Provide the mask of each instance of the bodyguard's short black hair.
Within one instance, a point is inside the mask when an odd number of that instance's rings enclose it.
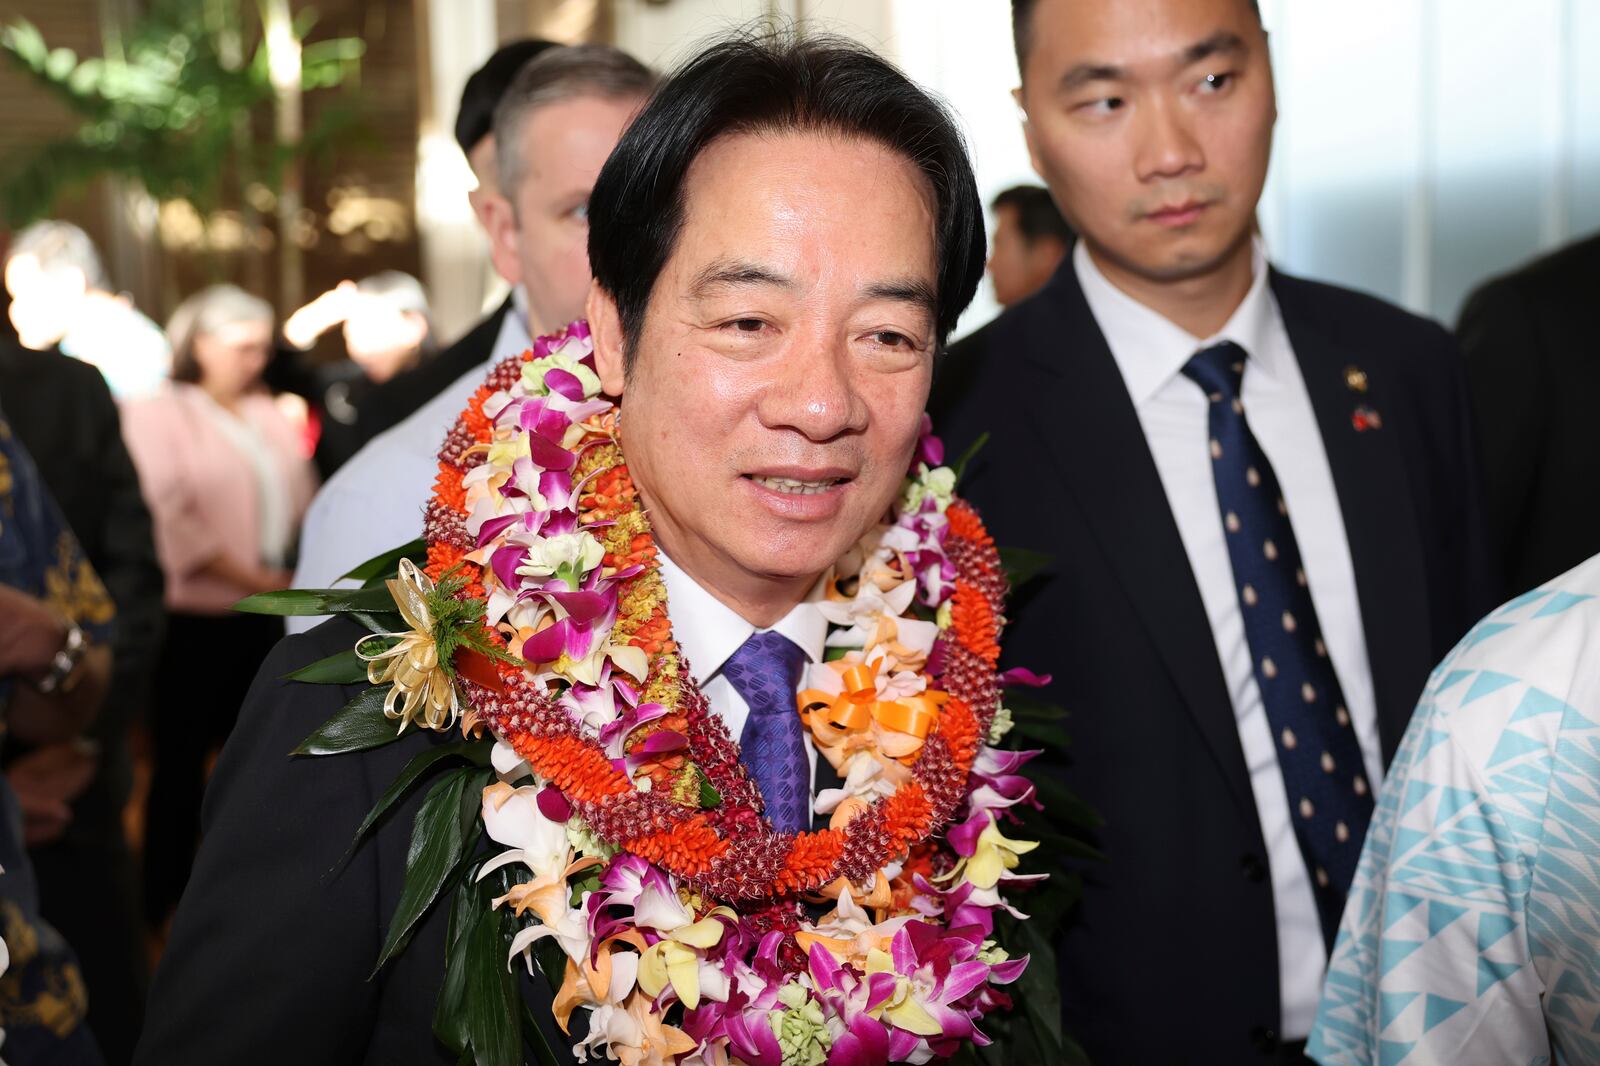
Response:
[[[1018,230],[1029,245],[1041,239],[1053,239],[1067,246],[1075,239],[1075,233],[1064,218],[1047,189],[1034,185],[1019,185],[1004,190],[995,197],[990,206],[997,212],[1002,208],[1009,208],[1015,212]]]
[[[1026,57],[1032,46],[1032,16],[1038,0],[1012,0],[1012,24],[1014,47],[1020,72],[1025,67]],[[1251,8],[1260,22],[1259,0],[1251,0]]]
[[[833,37],[743,34],[715,44],[696,55],[665,80],[623,136],[598,176],[589,202],[589,258],[596,282],[617,301],[630,361],[654,284],[673,251],[684,217],[687,172],[695,158],[723,135],[757,132],[819,131],[872,140],[910,160],[928,180],[936,198],[936,331],[941,344],[973,296],[984,270],[985,238],[982,207],[963,136],[949,111],[884,59],[851,42]]]
[[[532,38],[524,38],[504,44],[477,70],[469,77],[463,89],[454,131],[455,137],[463,153],[469,154],[482,139],[492,133],[494,112],[500,100],[520,69],[529,61],[545,51],[559,46],[555,42]]]

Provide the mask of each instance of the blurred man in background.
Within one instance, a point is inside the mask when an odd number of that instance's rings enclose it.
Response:
[[[159,326],[135,309],[129,297],[114,292],[102,260],[91,239],[81,228],[63,221],[41,221],[16,233],[5,258],[5,283],[11,298],[10,319],[24,348],[43,351],[52,348],[99,367],[117,400],[151,394],[165,381],[170,369],[170,350]]]
[[[401,271],[387,270],[354,282],[346,280],[294,312],[283,326],[284,340],[301,351],[309,350],[323,334],[337,326],[341,328],[347,359],[317,369],[313,391],[320,423],[315,455],[319,476],[326,479],[366,442],[358,425],[368,401],[378,389],[406,371],[425,364],[433,353],[432,325],[426,292],[419,280]]]
[[[1039,290],[1052,276],[1071,247],[1074,235],[1046,188],[1021,184],[1005,190],[996,196],[991,205],[994,221],[991,252],[987,265],[996,300],[1002,308],[1009,308]]]
[[[1070,249],[1075,236],[1046,188],[1021,184],[1000,192],[991,203],[994,225],[987,267],[997,302],[1006,309],[1034,294],[1051,278]],[[985,354],[991,339],[991,321],[952,345],[941,359],[929,405],[936,426],[941,425],[951,405],[972,387],[972,376],[985,372]]]
[[[1527,591],[1574,567],[1600,549],[1600,442],[1593,409],[1600,398],[1600,344],[1596,341],[1593,306],[1600,295],[1600,235],[1594,235],[1485,284],[1467,300],[1458,325],[1484,466],[1486,509],[1507,596]]]
[[[586,45],[545,51],[521,69],[495,112],[496,165],[504,199],[490,204],[492,255],[497,272],[522,292],[525,312],[509,313],[492,351],[407,419],[375,438],[321,491],[305,521],[296,587],[326,587],[366,559],[421,535],[421,516],[435,476],[437,446],[492,363],[525,350],[533,336],[554,331],[583,316],[590,278],[586,247],[588,197],[596,176],[630,119],[654,86],[654,75],[637,60],[610,46]],[[310,627],[316,619],[290,619],[291,632]]]
[[[1047,287],[996,319],[984,365],[943,426],[954,455],[988,432],[965,484],[998,543],[1046,552],[1054,561],[1015,605],[1006,656],[1052,673],[1051,700],[1071,710],[1072,753],[1049,752],[1049,767],[1104,818],[1101,861],[1084,869],[1085,893],[1057,945],[1065,1023],[1096,1063],[1303,1062],[1326,963],[1379,783],[1431,668],[1492,601],[1460,352],[1440,327],[1368,297],[1275,272],[1254,232],[1277,111],[1266,33],[1252,0],[1013,0],[1013,24],[1029,153],[1080,240]]]

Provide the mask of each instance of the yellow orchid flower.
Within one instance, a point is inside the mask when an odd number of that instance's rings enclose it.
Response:
[[[993,888],[1005,872],[1017,868],[1021,855],[1031,851],[1039,845],[1037,841],[1015,840],[1002,835],[991,811],[988,825],[979,835],[973,855],[964,859],[949,873],[934,879],[938,881],[952,880],[964,874],[966,880],[981,890]]]
[[[667,933],[664,938],[643,952],[639,965],[638,984],[651,997],[658,996],[669,984],[688,1009],[695,1009],[700,1001],[700,956],[695,949],[708,949],[720,942],[725,930],[724,925],[714,917],[720,912],[734,918],[731,909],[723,907],[713,911],[705,918]]]
[[[866,973],[870,975],[881,973],[896,974],[896,988],[894,994],[871,1015],[885,1019],[897,1028],[922,1036],[938,1036],[943,1034],[944,1028],[918,1001],[913,993],[910,980],[906,976],[897,974],[891,957],[886,951],[876,949],[868,954]]]

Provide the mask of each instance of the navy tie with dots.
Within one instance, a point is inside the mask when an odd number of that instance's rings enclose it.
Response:
[[[1296,838],[1312,882],[1325,942],[1331,948],[1374,805],[1354,727],[1322,636],[1289,514],[1273,470],[1247,423],[1240,393],[1247,355],[1239,345],[1227,341],[1196,353],[1182,371],[1203,389],[1209,401],[1210,452],[1217,496],[1247,639],[1287,795]]]
[[[723,674],[750,709],[740,739],[742,761],[762,794],[767,818],[778,832],[798,833],[810,828],[811,799],[809,762],[804,741],[805,728],[798,713],[797,692],[806,653],[790,639],[775,631],[756,632],[743,643],[721,669]]]

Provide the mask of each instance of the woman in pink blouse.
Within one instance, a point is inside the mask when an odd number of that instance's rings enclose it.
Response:
[[[174,351],[173,383],[159,395],[124,406],[123,428],[153,520],[157,548],[166,574],[167,644],[156,678],[150,725],[154,762],[145,822],[145,909],[158,930],[175,906],[187,880],[197,838],[207,756],[224,741],[259,663],[282,632],[278,619],[231,613],[232,605],[249,594],[286,587],[295,537],[317,483],[301,434],[261,383],[275,335],[271,306],[233,286],[217,284],[180,304],[167,327]]]

